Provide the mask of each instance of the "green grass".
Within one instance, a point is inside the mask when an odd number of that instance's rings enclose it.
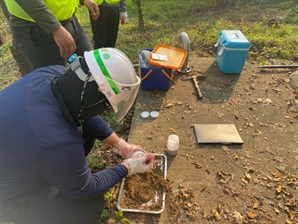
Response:
[[[296,58],[298,42],[297,38],[298,32],[298,28],[295,22],[298,21],[298,8],[293,1],[241,1],[233,7],[228,6],[224,9],[209,10],[207,9],[203,10],[198,1],[163,1],[153,0],[151,1],[142,1],[142,6],[145,26],[142,30],[138,26],[138,19],[137,8],[131,1],[127,1],[128,13],[128,20],[126,25],[120,27],[117,44],[117,48],[123,51],[134,63],[138,63],[138,50],[142,48],[153,48],[160,43],[177,47],[181,47],[178,43],[178,37],[181,32],[186,32],[189,37],[191,49],[191,53],[208,53],[215,56],[215,50],[214,45],[221,30],[226,29],[234,29],[241,30],[251,43],[250,57],[257,59],[263,62],[270,58],[276,58],[289,59]],[[78,16],[89,36],[91,36],[91,32],[87,10],[83,7],[78,11]],[[276,19],[278,23],[278,27],[270,27],[267,22],[271,19]]]
[[[16,81],[21,77],[19,73],[18,69],[15,62],[10,50],[11,44],[11,36],[8,24],[5,17],[0,8],[0,21],[1,19],[0,28],[0,37],[3,43],[3,44],[0,48],[0,90],[4,88],[10,84]]]
[[[117,43],[117,47],[125,53],[131,59],[133,63],[138,63],[138,51],[142,48],[153,48],[160,43],[177,47],[181,47],[178,43],[178,37],[181,32],[187,32],[190,41],[191,53],[207,53],[214,56],[216,50],[214,45],[221,30],[226,29],[240,29],[251,43],[251,48],[248,56],[265,64],[268,59],[272,58],[293,59],[297,58],[298,34],[298,29],[297,25],[298,17],[298,7],[293,0],[284,1],[274,0],[255,0],[249,1],[239,0],[233,7],[229,5],[225,8],[210,9],[206,8],[207,4],[199,0],[182,1],[174,0],[168,0],[162,1],[156,0],[146,1],[142,0],[142,7],[145,25],[142,29],[138,27],[138,14],[136,5],[131,1],[127,1],[128,15],[127,25],[120,25]],[[0,68],[1,66],[0,88],[7,86],[7,84],[14,81],[19,78],[18,71],[14,66],[14,62],[13,58],[10,54],[11,36],[3,13],[1,11],[0,18],[2,22],[0,28],[0,34],[6,43],[0,47],[1,59]],[[86,7],[79,7],[77,14],[80,22],[84,28],[91,41],[92,37],[88,13]],[[271,19],[276,19],[278,23],[277,27],[269,27],[267,22]]]

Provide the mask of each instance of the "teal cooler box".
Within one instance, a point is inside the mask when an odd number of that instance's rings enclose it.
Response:
[[[216,45],[217,51],[216,60],[219,68],[222,73],[233,74],[239,74],[242,72],[246,59],[250,47],[250,43],[242,33],[241,31],[237,30],[222,30],[218,36],[218,41]]]
[[[140,49],[138,53],[139,65],[139,75],[141,79],[141,88],[144,90],[167,90],[170,88],[170,84],[172,79],[172,69],[170,68],[161,67],[149,64],[148,62],[148,58],[141,52],[144,51],[148,51],[152,52],[153,49]]]

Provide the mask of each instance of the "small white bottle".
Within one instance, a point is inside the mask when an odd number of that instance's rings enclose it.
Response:
[[[170,135],[169,135],[167,143],[167,153],[170,155],[174,156],[176,155],[179,148],[179,137],[177,135],[173,134],[172,134]]]

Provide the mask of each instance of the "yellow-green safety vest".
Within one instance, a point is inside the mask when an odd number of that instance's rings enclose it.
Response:
[[[45,3],[56,18],[60,21],[64,21],[68,19],[72,16],[76,9],[79,5],[79,1],[77,0],[44,0]],[[11,14],[17,17],[28,21],[35,22],[19,5],[15,0],[5,0],[8,10]]]
[[[105,0],[106,3],[110,5],[119,4],[120,2],[120,0]],[[99,5],[101,5],[102,4],[104,0],[93,0]]]

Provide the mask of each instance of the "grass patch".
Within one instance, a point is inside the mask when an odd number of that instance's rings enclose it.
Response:
[[[177,47],[182,47],[178,45],[178,37],[181,32],[186,32],[190,40],[191,52],[200,52],[215,55],[216,51],[214,45],[221,30],[228,29],[234,29],[241,30],[251,43],[250,57],[263,62],[270,58],[296,59],[297,43],[296,37],[298,33],[296,24],[298,8],[293,1],[240,1],[236,1],[236,5],[224,7],[203,8],[199,1],[188,1],[187,4],[182,1],[161,1],[153,0],[151,1],[142,1],[143,14],[145,25],[143,29],[138,27],[138,14],[136,5],[131,1],[127,1],[128,13],[128,21],[124,26],[120,25],[119,33],[116,47],[126,53],[133,63],[138,63],[138,50],[142,48],[153,48],[160,43]],[[83,6],[78,13],[78,16],[89,36],[91,36],[91,32],[87,10]],[[278,26],[272,27],[267,23],[272,19],[277,21]]]
[[[10,48],[12,44],[11,40],[12,38],[8,24],[3,12],[2,11],[0,7],[0,18],[1,22],[0,27],[0,39],[3,43],[0,47],[0,56],[1,54],[0,61],[0,90],[6,87],[12,83],[16,81],[21,77],[19,73],[18,67],[17,67],[11,52]]]

